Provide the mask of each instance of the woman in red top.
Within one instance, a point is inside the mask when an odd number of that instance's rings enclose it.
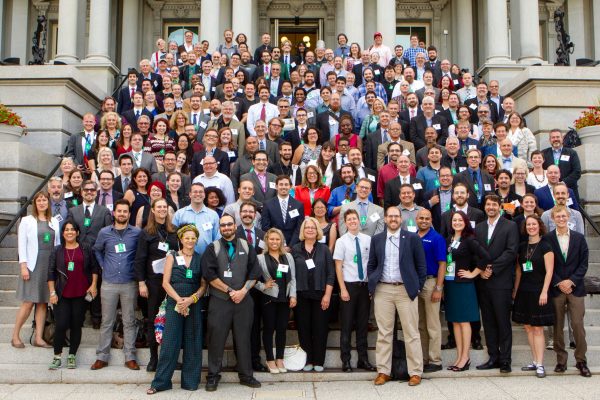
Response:
[[[352,118],[348,115],[344,115],[340,117],[339,128],[339,133],[335,136],[335,140],[336,152],[338,149],[338,145],[340,138],[344,138],[348,139],[350,148],[358,148],[362,153],[363,145],[362,140],[358,134],[353,133],[353,122]]]
[[[304,206],[305,216],[311,216],[312,205],[316,199],[321,198],[328,202],[330,195],[330,188],[323,183],[323,179],[320,171],[318,167],[314,165],[309,165],[306,169],[301,185],[295,187],[294,193],[295,193],[294,197],[298,200],[302,202]]]
[[[130,152],[132,151],[131,144],[131,136],[133,132],[132,128],[130,124],[127,123],[122,125],[121,133],[116,143],[116,147],[117,159],[123,154]]]

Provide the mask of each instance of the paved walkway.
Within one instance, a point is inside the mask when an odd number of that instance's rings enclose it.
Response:
[[[368,400],[372,399],[395,400],[404,398],[433,400],[442,399],[478,400],[515,399],[542,399],[546,400],[583,399],[600,399],[600,375],[588,379],[577,376],[561,376],[542,379],[531,377],[459,378],[441,378],[424,381],[419,387],[409,388],[406,383],[392,382],[376,388],[371,382],[334,382],[280,383],[264,384],[262,388],[255,390],[236,384],[221,384],[216,392],[208,393],[202,388],[195,392],[184,391],[179,389],[159,393],[151,397],[144,394],[147,386],[135,385],[55,384],[0,385],[0,398],[13,400],[42,398],[46,400],[89,400],[178,399],[244,400],[257,399],[275,399]]]

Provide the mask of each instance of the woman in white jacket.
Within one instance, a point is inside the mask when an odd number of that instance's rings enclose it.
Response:
[[[18,249],[20,273],[17,290],[17,297],[22,303],[17,313],[15,325],[11,341],[12,346],[16,348],[25,348],[20,338],[20,330],[30,314],[35,303],[36,306],[35,316],[36,326],[35,338],[32,344],[37,347],[43,347],[48,348],[52,347],[43,340],[43,336],[49,292],[47,283],[48,275],[48,265],[51,253],[56,245],[60,244],[59,221],[51,216],[49,195],[44,192],[38,192],[34,197],[32,203],[32,214],[23,218],[18,229]]]
[[[517,157],[527,161],[529,168],[532,168],[531,159],[531,153],[537,149],[537,143],[533,134],[524,124],[522,116],[518,112],[512,112],[509,116],[508,120],[509,128],[507,136],[517,148],[518,153]]]

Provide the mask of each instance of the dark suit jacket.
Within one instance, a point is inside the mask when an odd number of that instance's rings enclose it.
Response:
[[[448,125],[450,125],[454,124],[454,121],[451,114],[450,109],[446,109],[437,114],[445,117],[448,122]]]
[[[266,50],[270,52],[272,52],[273,48],[272,46],[266,46],[262,45],[258,47],[257,47],[254,53],[254,61],[258,64],[262,63],[261,62],[261,58],[262,52]]]
[[[79,132],[70,136],[68,142],[67,147],[65,151],[65,156],[72,158],[77,165],[82,165],[84,162],[84,153],[82,145],[82,139],[84,136],[84,132]]]
[[[519,243],[519,237],[518,228],[516,223],[505,218],[500,217],[497,222],[490,240],[488,244],[488,224],[486,220],[476,226],[475,231],[476,237],[479,243],[488,252],[492,262],[492,276],[488,279],[480,279],[478,284],[484,289],[494,289],[511,290],[513,287],[513,279],[515,264],[517,259]]]
[[[276,175],[266,172],[266,190],[264,193],[262,190],[262,186],[258,177],[256,173],[253,171],[242,175],[239,180],[241,181],[248,179],[253,183],[254,189],[254,194],[253,198],[258,202],[263,204],[277,195],[277,191],[274,187],[276,178]]]
[[[405,230],[400,230],[399,268],[405,288],[410,299],[414,300],[423,287],[426,277],[426,260],[424,251],[421,240],[417,234],[409,232]],[[383,273],[384,263],[386,256],[385,251],[387,239],[387,229],[381,233],[374,236],[372,240],[367,268],[369,294],[374,294],[375,289],[381,278]]]
[[[478,203],[477,195],[476,194],[473,179],[469,169],[467,169],[464,171],[456,174],[453,179],[453,187],[456,183],[461,182],[467,185],[468,190],[469,194],[468,203],[470,207],[482,208]],[[494,182],[494,178],[487,173],[480,169],[482,183],[484,187],[479,189],[483,192],[482,201],[484,200],[486,195],[495,193],[494,190],[495,183]],[[486,190],[486,184],[489,185],[490,190]]]
[[[316,116],[316,126],[321,133],[321,139],[319,145],[331,140],[330,139],[330,132],[329,117],[333,114],[328,112],[322,112]],[[345,110],[340,110],[340,119],[344,115],[353,116]]]
[[[117,113],[121,115],[126,111],[133,107],[130,90],[128,85],[119,90],[117,97]]]
[[[444,238],[448,238],[452,231],[451,226],[451,219],[454,212],[454,208],[443,213],[441,218],[440,233]],[[485,220],[485,213],[481,210],[477,208],[469,206],[467,210],[467,216],[471,222],[475,222],[475,226],[476,225]]]
[[[84,224],[84,203],[69,209],[67,219],[71,219],[79,226],[80,230],[79,240],[80,244],[90,247],[90,248],[94,246],[98,234],[101,229],[112,224],[112,216],[110,211],[106,207],[99,205],[94,205],[93,211],[91,215],[91,219],[90,226],[86,227]]]
[[[297,123],[295,129],[285,132],[285,140],[289,142],[292,146],[292,154],[295,154],[294,153],[297,148],[301,143],[302,139],[300,137],[299,129]],[[307,122],[307,127],[305,128],[305,132],[310,126]]]
[[[218,164],[218,171],[228,176],[230,175],[230,166],[228,154],[218,148],[214,151],[213,155],[216,160]],[[196,152],[193,157],[191,165],[191,173],[190,175],[192,180],[197,176],[203,173],[203,166],[201,163],[206,155],[206,150],[203,150]]]
[[[400,204],[400,198],[399,198],[401,183],[399,176],[388,181],[385,186],[384,197],[384,210],[391,206],[396,206]],[[415,198],[414,202],[418,205],[422,204],[423,195],[425,188],[424,182],[414,177],[410,176],[409,181],[415,191]],[[419,189],[414,187],[420,185],[421,185]]]
[[[563,147],[561,153],[561,157],[566,156],[570,159],[567,161],[559,160],[558,166],[560,171],[561,181],[565,183],[565,184],[576,193],[578,185],[578,181],[581,176],[581,166],[578,154],[574,149]],[[543,149],[542,153],[544,157],[544,161],[543,168],[545,169],[554,164],[553,152],[551,147]]]
[[[116,177],[113,185],[114,190],[119,191],[123,188],[122,177],[122,175],[120,175]],[[127,188],[126,187],[122,193],[126,192]],[[130,179],[131,181],[131,178]]]
[[[489,116],[491,120],[495,123],[499,121],[498,111],[495,103],[488,99],[487,103],[490,109],[490,113]],[[470,107],[471,113],[470,122],[474,124],[478,124],[479,120],[477,110],[472,110]],[[469,106],[469,107],[473,104],[476,106],[480,105],[476,97],[465,101],[464,105]]]
[[[152,82],[152,89],[155,93],[163,90],[162,80],[162,76],[151,71],[150,75],[150,79]],[[141,75],[141,72],[138,76],[137,85],[139,91],[141,91],[141,83],[144,78],[142,73]]]
[[[239,225],[236,230],[236,237],[247,241],[247,235],[243,226]],[[254,227],[254,231],[256,238],[263,242],[264,244],[264,238],[265,232],[259,228],[258,227]],[[264,250],[258,246],[259,244],[257,239],[253,244],[255,248],[257,254],[261,254]]]
[[[433,226],[438,233],[441,233],[441,223],[444,210],[442,210],[440,202],[430,207],[429,200],[434,196],[439,194],[441,188],[437,188],[425,193],[424,193],[421,206],[431,211],[432,217],[432,222]],[[451,208],[454,204],[451,199],[450,206]],[[445,238],[447,236],[441,235]]]
[[[114,202],[123,198],[123,193],[117,189],[120,188],[121,187],[115,187],[117,188],[116,190],[114,187],[112,191],[112,195],[113,203],[110,205],[114,205]],[[101,194],[99,190],[97,194],[95,203],[98,204],[100,204],[102,200]]]
[[[280,76],[279,78],[277,92],[277,96],[281,96],[282,94],[281,89],[284,79]],[[267,86],[269,89],[270,91],[271,85],[271,79],[267,79]]]
[[[555,255],[554,260],[554,270],[550,289],[553,297],[557,296],[562,292],[557,287],[558,283],[567,279],[571,280],[575,285],[572,294],[577,297],[581,297],[586,295],[584,280],[588,267],[588,262],[589,252],[587,243],[584,236],[576,231],[570,230],[570,235],[566,261],[563,257],[556,233],[556,229],[544,235],[544,239],[549,242]]]
[[[406,122],[410,128],[410,121],[411,123],[410,114],[408,110],[404,110],[399,113],[399,116],[400,120]],[[417,107],[417,114],[415,118],[418,116],[423,114],[423,113],[420,107]],[[409,132],[408,128],[405,132],[403,125],[403,133],[406,139],[406,137],[408,137]]]
[[[132,126],[133,132],[138,131],[137,120],[134,110],[131,108],[128,110],[124,111],[122,115],[125,120]],[[145,115],[149,117],[151,126],[152,126],[153,121],[154,117],[148,110],[144,108],[141,112],[140,115]]]
[[[554,202],[553,197],[550,190],[550,186],[546,185],[534,191],[534,195],[538,198],[538,206],[546,211],[554,207]],[[571,208],[579,211],[579,205],[572,189],[569,188],[569,197],[573,202],[568,206]]]
[[[407,140],[413,142],[415,146],[415,152],[426,145],[425,138],[425,130],[427,127],[427,122],[424,115],[422,114],[413,118],[410,123],[410,128],[408,138]],[[435,113],[432,118],[432,125],[436,130],[438,134],[438,144],[445,145],[446,139],[448,136],[448,120],[443,116]]]
[[[302,203],[290,196],[288,199],[288,213],[284,224],[283,219],[282,212],[279,201],[279,197],[275,196],[263,204],[263,207],[261,216],[262,230],[266,231],[272,227],[280,229],[283,233],[288,247],[292,247],[299,242],[299,237],[300,227],[304,219],[304,207]],[[293,210],[297,210],[298,216],[292,218],[289,214]]]
[[[355,75],[355,81],[354,85],[357,89],[363,82],[363,67],[364,67],[362,63],[360,63],[353,66],[352,71]]]
[[[190,192],[191,184],[191,180],[190,176],[186,175],[181,175],[182,181],[181,188],[186,195]],[[152,181],[158,181],[165,185],[166,185],[167,177],[165,172],[158,172],[160,173],[153,174],[152,177]]]
[[[365,166],[374,170],[378,169],[377,168],[377,159],[378,147],[383,143],[382,138],[381,128],[373,132],[369,133],[364,141],[364,150],[365,156],[364,160]],[[389,136],[389,129],[388,131],[388,138]]]

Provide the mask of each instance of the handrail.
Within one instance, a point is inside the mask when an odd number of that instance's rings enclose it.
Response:
[[[116,76],[115,77],[115,83],[116,81],[116,80],[122,77],[120,84],[118,84],[112,93],[111,97],[117,99],[118,96],[117,95],[119,91],[127,79],[128,77],[128,75],[124,75],[120,74]]]
[[[11,230],[16,224],[17,222],[26,211],[36,193],[42,190],[46,185],[49,180],[59,168],[63,157],[63,155],[59,155],[60,160],[58,162],[46,176],[42,182],[38,186],[34,191],[32,195],[27,198],[27,199],[15,216],[11,221],[6,228],[0,235],[0,242],[1,244]]]
[[[599,236],[600,234],[600,228],[587,212],[584,209],[582,205],[580,208],[580,211],[582,215],[584,218],[594,230]],[[581,201],[583,202],[583,198]]]

